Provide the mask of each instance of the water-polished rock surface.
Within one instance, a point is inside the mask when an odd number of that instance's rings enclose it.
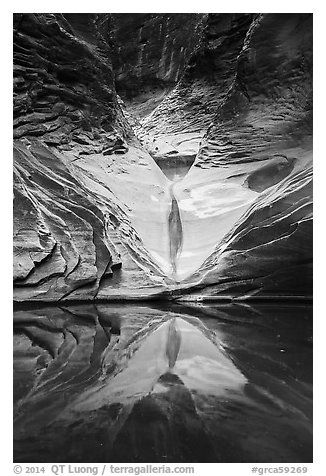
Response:
[[[16,310],[14,316],[14,462],[312,462],[312,318],[310,306],[296,305],[183,305],[178,304],[146,305],[89,305],[62,307],[43,307]]]
[[[187,300],[206,297],[312,297],[312,14],[217,14],[57,14],[14,14],[14,301],[43,301],[139,299],[182,293]]]

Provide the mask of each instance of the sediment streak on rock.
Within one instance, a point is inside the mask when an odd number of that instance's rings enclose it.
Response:
[[[182,248],[183,238],[183,232],[182,225],[178,203],[174,195],[173,190],[173,184],[171,184],[170,189],[171,204],[171,208],[170,213],[168,218],[169,236],[170,241],[169,243],[170,253],[170,257],[172,273],[172,278],[176,281],[178,281],[177,264],[177,260],[179,255]]]
[[[14,64],[15,210],[14,215],[15,299],[22,300],[86,299],[116,297],[142,298],[170,291],[176,285],[184,292],[191,286],[209,286],[211,295],[310,295],[312,262],[311,230],[312,98],[312,14],[202,14],[189,16],[189,25],[179,31],[174,42],[174,31],[183,19],[182,14],[172,19],[170,14],[129,18],[127,23],[137,40],[134,45],[136,64],[132,61],[119,79],[121,90],[126,92],[136,72],[138,85],[146,84],[146,88],[133,98],[132,114],[140,106],[142,119],[124,115],[115,90],[113,63],[122,65],[114,55],[128,56],[128,45],[123,47],[125,18],[118,15],[114,19],[108,14],[16,14],[14,20]],[[145,148],[159,158],[197,157],[185,181],[177,185],[169,203],[167,185],[154,168]],[[185,51],[181,32],[190,30],[193,51]],[[153,102],[149,93],[156,84],[155,77],[163,80]],[[163,35],[152,44],[156,24]],[[114,31],[119,36],[118,49],[114,43]],[[185,70],[181,75],[178,60]],[[170,95],[164,95],[174,85]],[[143,143],[137,141],[134,131]]]

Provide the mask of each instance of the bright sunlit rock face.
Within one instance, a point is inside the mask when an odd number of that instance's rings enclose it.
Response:
[[[14,104],[15,169],[14,232],[14,299],[44,301],[163,297],[184,294],[183,299],[267,296],[310,297],[312,292],[312,16],[308,14],[128,14],[36,14],[16,14],[14,24],[15,99]],[[54,36],[58,53],[53,47]]]

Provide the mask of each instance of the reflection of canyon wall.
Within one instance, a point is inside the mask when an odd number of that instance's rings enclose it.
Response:
[[[312,395],[311,376],[311,320],[306,306],[268,306],[240,306],[180,305],[166,306],[111,305],[54,306],[14,312],[14,461],[63,462],[95,461],[100,462],[220,462],[309,462],[312,457],[310,420]]]
[[[44,462],[66,460],[76,462],[92,457],[99,461],[116,461],[120,456],[122,461],[158,461],[165,457],[169,462],[181,457],[183,461],[223,458],[209,442],[214,435],[203,423],[205,416],[202,411],[205,404],[241,395],[248,380],[235,366],[214,334],[197,319],[146,308],[131,308],[132,314],[120,314],[121,308],[113,306],[111,313],[106,306],[97,308],[90,306],[73,307],[68,310],[53,308],[51,313],[55,318],[55,324],[39,310],[15,313],[15,376],[17,383],[15,398],[15,460],[19,461],[34,457],[39,448],[33,444],[37,439],[44,449],[38,457]],[[151,446],[143,443],[149,437],[153,440]],[[155,437],[158,427],[161,438]],[[145,416],[147,437],[144,433]]]
[[[210,295],[311,295],[311,208],[312,16],[307,14],[16,14],[14,20],[14,126],[15,148],[14,259],[15,300],[42,300],[141,297],[167,292],[174,286],[167,274],[170,264],[168,215],[171,208],[168,182],[148,153],[160,157],[197,157],[194,165],[184,179],[175,184],[174,193],[178,206],[183,234],[183,245],[176,264],[181,288],[207,287],[195,293]],[[125,104],[116,96],[116,86]]]

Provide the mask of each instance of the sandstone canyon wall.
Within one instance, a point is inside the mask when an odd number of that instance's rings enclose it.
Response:
[[[14,14],[14,300],[21,301],[106,300],[162,298],[192,300],[227,298],[241,299],[275,297],[310,298],[312,288],[312,14]],[[175,177],[168,174],[172,166],[176,171]]]

